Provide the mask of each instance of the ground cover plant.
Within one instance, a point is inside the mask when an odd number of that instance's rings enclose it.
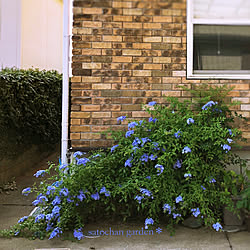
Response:
[[[39,186],[29,187],[23,190],[23,194],[27,195],[32,192],[36,192],[37,196],[32,205],[42,208],[39,215],[22,217],[10,230],[1,231],[1,235],[18,236],[25,236],[51,239],[61,235],[67,231],[72,231],[75,238],[79,240],[84,238],[84,224],[99,214],[105,216],[112,215],[118,215],[125,220],[132,216],[143,218],[146,229],[152,227],[163,220],[171,233],[175,226],[189,216],[193,216],[201,219],[205,225],[218,231],[222,229],[222,208],[226,206],[233,210],[231,195],[236,193],[241,179],[235,172],[225,170],[228,164],[238,164],[243,166],[245,162],[232,153],[231,149],[241,137],[241,131],[231,126],[234,116],[225,103],[212,100],[204,99],[205,103],[196,109],[191,101],[181,102],[174,98],[170,98],[167,105],[160,105],[153,101],[147,104],[147,110],[151,115],[148,120],[128,121],[128,130],[112,133],[114,141],[114,146],[107,150],[99,150],[91,153],[88,157],[83,152],[75,152],[73,163],[66,165],[51,165],[48,169],[38,171],[35,175],[40,181]],[[117,118],[117,123],[126,123],[127,119],[124,115]],[[57,172],[51,176],[53,171]]]

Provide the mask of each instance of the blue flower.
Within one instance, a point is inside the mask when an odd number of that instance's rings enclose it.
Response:
[[[52,214],[47,214],[46,217],[46,221],[51,221],[53,219],[54,215]]]
[[[68,196],[69,192],[67,188],[62,188],[59,193],[61,195]]]
[[[189,124],[194,123],[194,119],[192,118],[188,118],[187,121],[188,126]]]
[[[141,120],[139,121],[139,125],[143,125],[141,124],[145,121]]]
[[[59,168],[60,171],[65,170],[63,171],[68,171],[70,169],[66,166],[68,165],[62,164],[64,165],[60,165]]]
[[[128,128],[131,129],[137,126],[139,124],[136,122],[131,122],[128,124]]]
[[[132,149],[134,152],[135,154],[136,152],[139,148],[137,147],[134,147]]]
[[[153,106],[158,103],[156,101],[152,101],[148,103],[149,106]]]
[[[193,208],[195,209],[191,209],[191,211],[194,216],[195,217],[199,217],[197,216],[201,213],[200,212],[199,208]]]
[[[46,201],[47,203],[48,199],[47,197],[43,195],[39,195],[36,200],[35,200],[31,203],[35,206],[39,204],[40,203],[45,204]]]
[[[144,195],[150,197],[150,195],[152,199],[152,195],[150,191],[146,189],[142,188],[140,188],[140,192]]]
[[[209,102],[205,104],[202,108],[202,110],[206,110],[210,107],[214,105],[216,105],[216,103],[212,101],[209,101]]]
[[[102,187],[100,191],[100,194],[104,193],[106,197],[110,196],[110,192],[105,189],[107,188],[103,187]]]
[[[149,176],[145,177],[145,178],[150,180],[151,178],[151,176]]]
[[[181,168],[182,164],[182,160],[177,159],[177,160],[173,167],[176,169],[177,168]]]
[[[68,203],[73,203],[75,201],[70,198],[72,197],[68,197],[67,200]]]
[[[138,194],[134,199],[138,201],[139,204],[141,204],[141,200],[145,197],[141,196],[138,196]]]
[[[74,158],[78,159],[77,155],[78,156],[82,156],[84,154],[82,152],[78,151],[76,151],[73,155]]]
[[[44,214],[41,214],[37,215],[35,219],[35,223],[36,223],[45,218],[45,215]]]
[[[163,212],[168,211],[170,215],[171,213],[171,206],[168,204],[164,204],[163,207],[163,211],[165,211]]]
[[[145,229],[148,229],[148,225],[153,225],[154,224],[154,220],[151,218],[147,218],[145,221]]]
[[[153,142],[153,149],[156,151],[160,150],[159,145],[157,142]]]
[[[176,199],[176,203],[182,202],[183,200],[182,196],[180,194]]]
[[[29,193],[31,193],[31,188],[29,187],[22,190],[22,195],[27,196],[28,196]]]
[[[192,150],[188,147],[186,145],[182,151],[182,154],[186,153],[190,153],[191,151]]]
[[[190,177],[191,179],[192,175],[189,173],[185,173],[184,176],[185,178]]]
[[[163,174],[162,173],[164,169],[164,167],[162,165],[158,164],[156,165],[155,166],[156,170],[157,168],[157,172],[158,174],[157,175]]]
[[[52,228],[53,230],[53,226],[49,223],[48,222],[46,229],[47,232],[51,230]]]
[[[227,138],[227,140],[229,144],[233,142],[233,140],[229,138]]]
[[[181,131],[176,131],[178,132],[174,133],[174,135],[176,138],[180,138],[182,133]]]
[[[84,201],[82,200],[87,198],[86,197],[83,191],[81,190],[80,189],[79,194],[77,197],[80,201]]]
[[[174,213],[171,215],[173,215],[173,219],[175,219],[177,217],[181,217],[181,214],[176,213],[178,214]]]
[[[150,160],[155,161],[153,160],[157,159],[157,155],[155,155],[151,154],[149,157]]]
[[[115,150],[119,145],[117,145],[119,144],[115,145],[111,148],[111,152],[114,152]]]
[[[19,235],[20,231],[16,231],[15,234],[15,236]]]
[[[93,198],[95,200],[99,200],[100,198],[99,194],[98,193],[98,192],[94,194],[91,194],[91,198]]]
[[[129,130],[131,131],[127,131],[125,135],[126,138],[132,136],[130,135],[134,134],[134,130]]]
[[[77,238],[78,240],[82,240],[80,239],[84,238],[84,236],[82,232],[81,233],[81,228],[79,229],[75,230],[77,229],[75,229],[73,234],[75,238]]]
[[[106,188],[104,187],[102,187],[100,191],[100,194],[103,193],[107,192]]]
[[[133,142],[132,145],[132,146],[136,147],[134,146],[138,146],[141,142],[139,138],[137,137],[136,137]]]
[[[134,159],[130,158],[128,159],[127,159],[125,163],[125,167],[132,167],[132,163],[130,162]]]
[[[28,219],[28,216],[25,216],[21,218],[18,220],[18,223],[21,223],[27,219]]]
[[[85,166],[87,162],[91,161],[87,158],[80,158],[79,160],[78,158],[77,165],[84,165]]]
[[[230,129],[228,129],[230,135],[232,136],[232,130]]]
[[[140,161],[144,162],[148,162],[148,157],[149,159],[148,154],[145,153],[141,156]]]
[[[154,120],[151,116],[148,121],[151,122],[155,123],[157,121],[156,117]]]
[[[121,122],[124,121],[126,118],[126,116],[121,116],[117,118],[117,124],[120,120]]]
[[[201,187],[203,190],[207,190],[206,189],[202,184]]]
[[[231,150],[231,146],[230,146],[226,144],[220,146],[223,148],[224,151],[225,149],[226,153]]]
[[[55,217],[55,215],[59,215],[60,213],[60,209],[62,209],[58,206],[54,206],[53,210],[52,208],[52,213]]]
[[[46,171],[44,170],[40,170],[38,171],[33,175],[36,177],[43,177],[45,175]]]
[[[56,196],[52,202],[53,207],[54,206],[60,204],[61,202],[60,198],[57,196]]]
[[[141,146],[143,147],[144,146],[146,142],[150,142],[152,140],[147,137],[144,138],[141,138],[142,143]]]
[[[59,236],[57,235],[62,233],[62,232],[60,228],[58,227],[56,227],[51,233],[49,239],[51,239],[57,236]]]
[[[218,231],[221,229],[222,229],[222,228],[221,224],[217,222],[218,223],[216,223],[212,225],[215,230]]]
[[[131,149],[135,152],[134,153],[136,153],[136,151],[140,148],[136,146]]]
[[[59,187],[62,183],[62,179],[61,181],[57,181],[52,184],[52,186]]]
[[[40,201],[36,199],[37,200],[35,200],[31,203],[35,206],[37,206],[40,202]]]
[[[211,177],[211,180],[210,178],[209,183],[215,183],[217,181],[215,179]]]
[[[101,155],[100,154],[96,154],[91,157],[94,158],[101,157]]]
[[[56,188],[53,186],[48,186],[47,189],[46,195],[49,195],[54,193]]]

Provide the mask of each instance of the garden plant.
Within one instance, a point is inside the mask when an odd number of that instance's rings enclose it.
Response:
[[[3,158],[13,158],[17,157],[30,148],[31,145],[43,145],[46,147],[40,148],[46,151],[48,146],[54,145],[60,141],[61,119],[62,74],[60,74],[56,71],[52,70],[50,71],[34,69],[29,69],[5,68],[0,71],[0,128],[2,132],[0,136],[0,160]]]
[[[117,117],[118,124],[128,125],[126,131],[117,131],[112,133],[114,144],[110,149],[95,151],[88,155],[79,151],[74,153],[74,161],[67,165],[50,165],[48,169],[38,171],[35,175],[40,184],[23,190],[24,196],[35,191],[36,197],[32,204],[40,208],[40,213],[35,216],[26,216],[22,218],[10,229],[1,231],[1,235],[10,236],[22,236],[43,238],[47,237],[51,239],[70,231],[77,240],[84,238],[84,224],[88,223],[90,219],[100,214],[104,217],[118,215],[125,220],[133,216],[144,221],[145,229],[152,227],[161,222],[165,223],[169,232],[173,232],[175,226],[189,216],[200,218],[206,227],[210,227],[218,231],[222,229],[222,208],[226,206],[233,210],[231,195],[237,191],[237,176],[234,171],[227,171],[226,168],[230,163],[244,165],[244,161],[238,158],[231,150],[238,140],[242,139],[240,131],[232,126],[235,117],[226,104],[210,97],[201,98],[198,104],[190,101],[181,102],[174,98],[168,98],[168,104],[158,104],[154,101],[149,102],[146,108],[150,115],[149,119],[139,120],[130,120],[124,116]]]

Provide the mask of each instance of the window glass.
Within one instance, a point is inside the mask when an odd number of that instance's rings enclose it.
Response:
[[[233,71],[246,70],[250,70],[250,26],[218,25],[194,25],[194,31],[193,64],[193,70],[229,70]]]

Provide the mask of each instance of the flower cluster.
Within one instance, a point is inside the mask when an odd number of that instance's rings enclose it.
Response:
[[[200,211],[199,208],[194,208],[192,209],[191,210],[191,211],[194,216],[194,217],[198,217],[200,215]]]

